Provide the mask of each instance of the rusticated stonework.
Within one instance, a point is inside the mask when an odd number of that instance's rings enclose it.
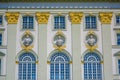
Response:
[[[44,24],[48,23],[49,13],[50,12],[40,12],[42,13],[38,12],[36,14],[37,20],[39,24]]]
[[[80,24],[81,22],[81,21],[83,14],[82,12],[70,12],[69,15],[70,15],[70,19],[72,24]]]
[[[112,16],[113,15],[112,12],[100,12],[99,14],[101,23],[104,24],[111,24]]]
[[[19,13],[17,12],[7,12],[6,15],[7,20],[8,24],[17,24],[19,16]]]

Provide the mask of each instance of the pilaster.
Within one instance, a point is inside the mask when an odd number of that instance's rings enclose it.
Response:
[[[15,65],[16,50],[16,40],[17,28],[17,24],[19,16],[19,13],[17,12],[7,12],[6,15],[8,25],[7,28],[7,37],[8,35],[7,40],[8,38],[7,45],[8,45],[7,48],[7,62],[6,60],[7,64],[7,71],[6,74],[7,72],[6,76],[6,80],[15,80],[15,73],[16,75],[15,71],[15,67],[16,63]]]
[[[38,76],[37,74],[39,80],[47,80],[47,57],[46,59],[47,55],[47,26],[49,15],[49,13],[45,12],[42,13],[38,12],[37,11],[36,16],[38,23],[38,54],[39,58],[38,69],[37,68],[38,74],[37,72]]]
[[[70,80],[81,80],[82,78],[82,76],[81,73],[82,75],[81,70],[81,59],[80,61],[81,57],[81,52],[80,54],[81,50],[81,42],[80,44],[81,40],[81,36],[79,35],[81,35],[80,28],[81,25],[80,25],[83,14],[80,12],[70,12],[70,18],[72,25],[72,30],[71,28],[72,34],[72,50],[73,62],[72,69],[73,67],[72,76],[73,74],[72,78],[74,78]]]
[[[103,53],[103,57],[104,61],[103,68],[104,69],[103,72],[104,77],[103,75],[104,80],[112,80],[112,49],[111,34],[111,27],[112,13],[110,12],[101,12],[99,15],[101,23],[102,31],[102,39],[103,45],[102,43]]]

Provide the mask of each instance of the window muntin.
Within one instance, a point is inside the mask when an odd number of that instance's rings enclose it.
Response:
[[[120,15],[117,15],[116,18],[116,25],[120,25]]]
[[[65,29],[65,16],[54,16],[54,29]]]
[[[96,16],[85,16],[85,23],[86,29],[97,29],[97,23]]]
[[[19,61],[19,67],[18,72],[19,70],[18,77],[19,75],[18,79],[19,78],[18,80],[36,80],[36,62],[35,64],[36,60],[36,59],[34,55],[30,53],[25,53],[21,55],[20,54]]]
[[[23,29],[33,29],[34,27],[34,21],[33,16],[23,16]]]
[[[0,47],[2,44],[2,34],[0,32]]]
[[[3,21],[2,15],[0,15],[0,25],[2,25]]]
[[[51,56],[50,65],[50,80],[70,80],[70,68],[69,61],[70,61],[68,57],[69,56],[67,56],[64,54],[60,52],[57,53]]]
[[[120,33],[117,33],[117,45],[120,45]]]
[[[95,53],[87,53],[84,57],[84,80],[102,80],[102,67],[100,62],[101,60],[99,56]]]

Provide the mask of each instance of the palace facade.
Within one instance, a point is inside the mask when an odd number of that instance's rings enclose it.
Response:
[[[120,80],[120,4],[119,0],[114,1],[110,0],[97,0],[99,1],[94,0],[93,2],[81,1],[76,0],[75,2],[66,0],[65,1],[56,1],[52,0],[52,2],[49,1],[45,2],[41,0],[35,2],[31,0],[31,2],[27,1],[26,2],[22,1],[21,2],[16,0],[16,3],[14,0],[11,2],[1,1],[0,6],[0,80]]]

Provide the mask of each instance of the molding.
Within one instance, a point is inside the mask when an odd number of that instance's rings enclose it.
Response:
[[[19,12],[6,12],[6,16],[8,24],[17,24],[19,16]]]
[[[111,24],[111,22],[113,14],[112,12],[100,12],[99,14],[100,20],[102,24]]]
[[[48,23],[49,13],[50,12],[36,12],[36,15],[38,24],[47,24]]]
[[[0,49],[7,49],[7,46],[2,45],[1,44]]]
[[[83,14],[82,12],[71,12],[69,13],[70,19],[72,24],[80,24],[82,20]]]
[[[120,45],[112,45],[112,48],[115,49],[120,49]]]
[[[0,2],[9,2],[7,3],[12,2],[120,2],[119,0],[10,0],[12,1],[5,0],[1,0]]]
[[[114,29],[116,33],[120,33],[120,28],[114,28],[113,31]]]

